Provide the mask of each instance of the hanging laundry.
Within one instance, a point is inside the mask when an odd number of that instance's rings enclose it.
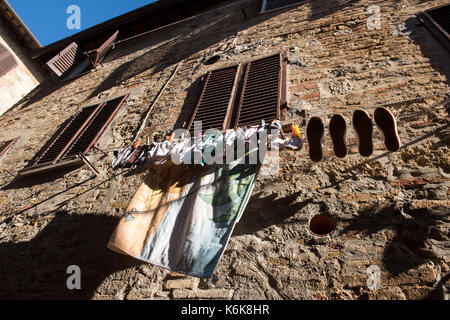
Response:
[[[150,151],[150,147],[144,145],[136,147],[136,144],[134,147],[130,147],[124,148],[119,150],[114,153],[115,157],[112,163],[112,169],[123,168],[128,168],[135,169],[144,165]]]
[[[278,148],[282,147],[288,142],[285,140],[276,140],[278,135],[278,130],[274,135],[270,129],[277,129],[281,130],[281,123],[277,121],[267,124],[263,121],[261,126],[255,126],[222,132],[214,130],[207,135],[203,135],[199,133],[194,141],[183,137],[178,140],[174,140],[174,132],[167,141],[153,143],[151,146],[142,145],[140,140],[134,145],[115,152],[115,158],[112,163],[113,169],[122,168],[130,168],[135,169],[139,167],[150,169],[155,166],[160,166],[170,161],[177,165],[184,164],[204,165],[213,163],[217,160],[218,164],[226,163],[236,159],[236,157],[229,157],[230,154],[241,156],[262,144],[266,145],[275,139]]]
[[[236,224],[240,219],[250,198],[260,165],[239,164],[238,160],[229,165],[217,166],[176,166],[168,162],[163,166],[149,173],[133,198],[123,218],[119,223],[108,244],[108,248],[119,253],[129,255],[137,259],[180,273],[201,278],[210,278],[221,258]]]

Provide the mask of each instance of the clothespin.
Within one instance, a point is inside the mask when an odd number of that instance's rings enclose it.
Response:
[[[291,127],[292,132],[293,136],[295,136],[300,139],[302,139],[302,135],[297,125],[292,124]]]
[[[300,140],[302,137],[302,135],[297,125],[296,124],[294,128],[297,136]]]
[[[141,143],[141,139],[138,139],[133,148],[133,149],[137,149],[140,145]]]

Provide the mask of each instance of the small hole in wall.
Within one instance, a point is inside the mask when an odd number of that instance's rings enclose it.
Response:
[[[215,55],[206,60],[205,65],[210,65],[214,64],[220,60],[221,60],[221,56],[219,55]]]
[[[309,226],[310,230],[314,235],[319,236],[325,236],[329,234],[335,230],[336,226],[335,220],[330,217],[331,216],[323,215],[317,215],[310,220]]]

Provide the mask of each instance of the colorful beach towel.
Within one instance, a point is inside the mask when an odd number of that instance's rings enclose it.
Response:
[[[176,166],[169,162],[166,166],[152,170],[147,176],[130,203],[124,218],[120,222],[110,240],[107,248],[120,253],[130,255],[138,259],[176,272],[201,278],[210,278],[221,258],[236,224],[242,216],[252,192],[259,165],[240,164],[229,166]]]

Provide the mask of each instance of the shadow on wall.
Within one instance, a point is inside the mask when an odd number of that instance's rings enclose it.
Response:
[[[404,32],[409,33],[409,37],[413,40],[415,44],[419,46],[421,51],[422,55],[430,60],[431,66],[439,73],[447,78],[447,83],[450,84],[450,64],[447,62],[450,61],[450,54],[445,48],[421,22],[415,17],[411,17],[406,21],[405,26],[405,30],[401,31]]]
[[[251,196],[248,206],[241,219],[234,229],[233,236],[237,236],[253,234],[258,231],[274,225],[284,223],[305,207],[313,201],[311,199],[301,202],[297,202],[300,193],[295,193],[287,197],[276,199],[278,195],[274,194],[265,197],[261,197],[262,192]],[[271,210],[267,210],[268,207],[277,209]]]
[[[184,102],[179,116],[173,128],[175,130],[181,128],[187,128],[191,119],[194,109],[197,103],[203,87],[202,77],[199,77],[193,82],[187,90],[187,97]]]
[[[64,87],[69,82],[56,82],[50,78],[40,83],[37,87],[30,92],[23,98],[16,103],[13,107],[8,110],[5,114],[15,109],[16,106],[21,106],[19,110],[21,111],[25,109],[29,106],[35,103],[48,96],[54,92]]]
[[[129,268],[138,266],[142,263],[130,257],[120,255],[109,250],[106,245],[120,218],[103,215],[70,215],[65,212],[59,212],[53,220],[31,241],[20,243],[0,243],[0,284],[0,299],[57,299],[61,300],[76,299],[91,299],[97,289],[106,277],[116,272]],[[81,290],[68,290],[66,283],[69,276],[66,269],[72,265],[78,265],[81,269]]]
[[[0,188],[0,190],[10,190],[33,187],[33,186],[42,184],[56,181],[56,180],[61,179],[66,175],[73,171],[74,171],[82,167],[85,164],[78,164],[72,165],[67,167],[40,174],[35,174],[37,175],[25,177],[18,175],[8,184]]]
[[[403,208],[399,208],[393,205],[379,208],[376,205],[363,210],[355,219],[342,221],[349,224],[342,232],[343,234],[352,231],[361,231],[366,237],[385,229],[390,229],[394,231],[395,235],[393,239],[388,241],[383,254],[383,265],[392,275],[396,275],[406,272],[423,264],[428,260],[438,260],[439,258],[431,246],[433,240],[440,241],[445,241],[449,240],[439,226],[440,222],[447,219],[450,215],[446,208],[438,209],[429,209],[409,210],[407,207]]]

